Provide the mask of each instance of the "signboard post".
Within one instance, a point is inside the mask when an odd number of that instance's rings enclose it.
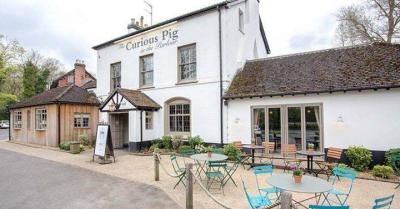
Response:
[[[96,142],[94,150],[93,158],[93,162],[96,155],[103,159],[103,163],[106,163],[106,157],[108,153],[106,151],[108,147],[109,156],[112,156],[115,163],[115,159],[113,145],[111,136],[111,132],[110,125],[108,124],[98,124],[97,128],[96,137]]]

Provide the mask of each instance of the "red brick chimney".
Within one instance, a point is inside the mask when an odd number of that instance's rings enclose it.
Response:
[[[83,60],[81,60],[77,59],[74,65],[74,77],[75,85],[79,86],[83,86],[86,82],[86,70],[85,65]]]

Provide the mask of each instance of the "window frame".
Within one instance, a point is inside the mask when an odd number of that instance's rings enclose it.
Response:
[[[143,55],[139,57],[139,87],[142,88],[150,87],[154,86],[154,54],[153,53],[149,54]],[[143,62],[142,62],[144,58],[149,58],[147,57],[151,57],[152,63],[152,69],[147,71],[143,71]],[[144,74],[146,74],[147,73],[151,73],[152,75],[152,79],[151,84],[144,84]]]
[[[244,13],[239,7],[238,14],[238,29],[240,32],[244,34],[245,26]]]
[[[177,47],[177,68],[178,68],[177,72],[177,76],[178,84],[183,83],[197,82],[198,69],[197,71],[197,44],[195,43],[185,45]],[[181,63],[181,58],[182,50],[189,48],[192,48],[190,47],[194,47],[194,53],[195,57],[194,58],[194,62],[190,61],[187,63]],[[190,66],[193,65],[195,69],[193,78],[188,78],[182,79],[182,66],[186,66],[187,64],[189,67],[189,73],[190,71]],[[189,56],[189,60],[191,60],[191,53]]]
[[[153,127],[154,122],[153,124],[154,113],[151,111],[145,111],[145,129],[148,130],[152,130],[154,126]]]
[[[110,91],[114,91],[117,88],[121,88],[121,77],[122,77],[121,73],[122,69],[122,65],[121,62],[117,62],[110,64]],[[112,67],[114,66],[118,66],[119,64],[119,76],[117,77],[114,72],[115,68]],[[119,85],[120,86],[116,86],[115,84],[117,79],[118,79]]]
[[[91,113],[81,112],[74,112],[74,117],[73,124],[74,128],[81,128],[85,129],[90,128],[90,123]],[[87,126],[85,126],[85,121],[83,120],[87,118],[88,119],[87,122]],[[83,117],[86,116],[88,117]]]
[[[22,111],[14,111],[13,126],[14,129],[21,129],[22,127]]]
[[[35,108],[35,130],[40,131],[42,131],[46,130],[47,126],[47,108],[45,107],[37,107],[39,108]],[[43,122],[44,120],[44,124]],[[40,111],[42,112],[39,112]]]
[[[192,109],[190,100],[183,98],[174,98],[176,99],[171,99],[166,102],[165,115],[165,134],[185,136],[190,136],[193,128],[192,124]],[[174,106],[176,107],[178,105],[182,105],[181,114],[176,114],[171,115],[171,107]],[[182,122],[182,131],[177,130],[178,125],[177,124],[177,118],[181,116]],[[171,124],[171,117],[175,117],[174,122],[175,120],[175,129],[172,129]],[[187,117],[188,115],[188,129],[185,130],[185,122],[184,117],[186,116]],[[184,110],[183,105],[188,105],[189,109],[188,113],[183,113]]]

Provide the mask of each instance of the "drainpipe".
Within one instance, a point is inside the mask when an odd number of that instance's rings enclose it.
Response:
[[[220,141],[221,147],[223,147],[223,81],[222,58],[222,39],[221,20],[221,10],[219,5],[218,7],[219,34],[219,73],[220,95]]]
[[[11,121],[11,111],[12,110],[8,109],[9,115],[9,131],[8,129],[9,135],[9,141],[11,141],[11,130],[12,126]]]
[[[142,115],[143,111],[141,109],[140,111],[140,139],[139,150],[140,152],[142,148],[143,136],[143,114]]]

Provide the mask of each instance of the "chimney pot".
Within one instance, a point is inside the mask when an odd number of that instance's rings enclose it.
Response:
[[[140,27],[143,27],[144,23],[143,25],[144,21],[144,17],[142,15],[140,18]]]

